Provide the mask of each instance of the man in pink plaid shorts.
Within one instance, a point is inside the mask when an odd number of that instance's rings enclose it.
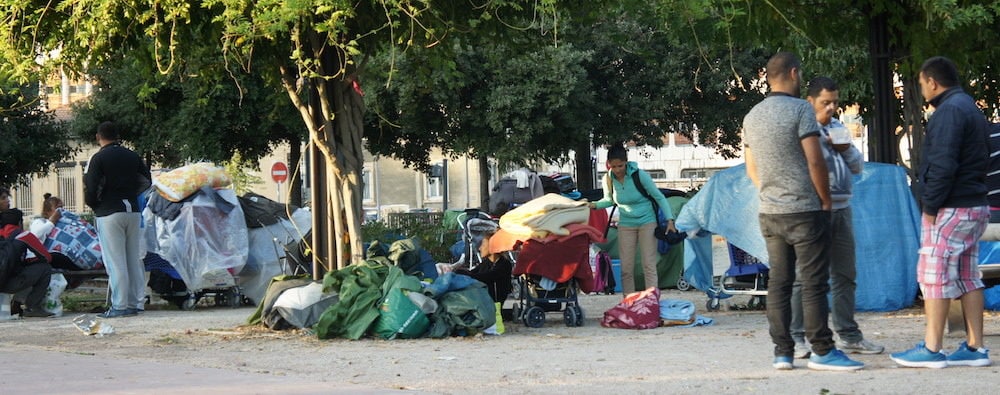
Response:
[[[987,366],[991,364],[983,339],[984,286],[978,264],[978,241],[985,229],[990,217],[987,199],[986,175],[989,157],[988,135],[990,126],[973,99],[960,88],[957,68],[951,60],[943,57],[932,57],[923,63],[919,77],[922,95],[934,108],[933,115],[929,118],[923,150],[924,157],[918,175],[922,208],[921,245],[916,277],[923,295],[926,320],[925,339],[910,350],[891,354],[891,359],[900,365],[910,367],[943,368],[949,366]],[[949,354],[941,353],[946,319],[952,299],[960,299],[964,313],[967,339]]]

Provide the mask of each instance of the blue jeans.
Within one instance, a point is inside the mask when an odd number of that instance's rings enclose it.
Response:
[[[805,334],[811,343],[813,352],[819,355],[825,355],[834,348],[832,334],[827,324],[829,309],[826,296],[829,288],[830,227],[831,215],[826,211],[785,214],[760,214],[759,219],[761,231],[767,246],[770,267],[767,300],[767,316],[771,338],[775,345],[774,355],[792,357],[795,343],[790,333],[792,288],[798,272],[802,288],[801,293]]]
[[[830,307],[832,328],[843,341],[851,343],[863,340],[863,335],[854,317],[856,302],[856,256],[851,207],[832,211],[831,231],[830,270],[831,303]],[[793,284],[791,333],[796,342],[804,342],[804,331],[802,315],[801,282],[797,280]]]
[[[102,257],[108,276],[112,308],[118,310],[130,309],[143,307],[143,301],[145,297],[145,269],[140,256],[140,239],[141,231],[140,226],[141,218],[139,213],[133,212],[120,212],[96,218],[96,225],[102,252]]]

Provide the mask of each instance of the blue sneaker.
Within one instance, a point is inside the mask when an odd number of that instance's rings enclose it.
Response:
[[[965,366],[982,367],[992,365],[988,355],[988,349],[981,347],[974,351],[970,350],[966,342],[962,342],[956,350],[947,356],[947,366]]]
[[[841,351],[834,348],[825,355],[819,355],[813,351],[807,364],[808,368],[815,370],[840,371],[849,371],[863,369],[864,363],[853,360],[848,357]]]
[[[941,352],[933,352],[926,348],[924,342],[920,342],[912,349],[902,352],[890,354],[890,358],[899,365],[910,367],[920,367],[938,369],[948,367],[948,361],[946,355]]]
[[[777,370],[792,370],[794,366],[793,365],[793,361],[792,357],[788,356],[778,356],[774,358],[772,366]]]

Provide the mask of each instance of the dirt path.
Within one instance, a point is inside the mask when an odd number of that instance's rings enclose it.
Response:
[[[851,373],[815,372],[806,369],[804,361],[797,359],[795,371],[776,372],[770,366],[772,348],[763,311],[723,311],[699,314],[716,320],[713,326],[686,328],[672,327],[641,331],[600,328],[597,318],[621,296],[581,296],[586,318],[584,327],[568,328],[562,324],[562,314],[551,313],[544,328],[534,329],[508,323],[508,332],[501,336],[407,340],[320,341],[306,331],[273,332],[261,327],[241,327],[253,308],[200,307],[193,311],[151,310],[138,317],[109,320],[116,333],[105,337],[86,336],[71,324],[72,314],[59,318],[0,322],[0,347],[21,350],[48,350],[102,358],[168,362],[265,375],[300,376],[328,389],[348,382],[374,388],[412,390],[433,393],[569,393],[592,392],[629,393],[912,393],[984,393],[989,383],[1000,382],[999,367],[930,370],[897,368],[886,355],[856,357],[867,364],[864,370]],[[894,352],[908,348],[922,337],[923,314],[918,308],[888,313],[858,313],[858,320],[867,337]],[[1000,345],[1000,315],[990,312],[986,319],[986,345]],[[663,298],[689,299],[702,308],[706,298],[701,292],[664,291]],[[949,334],[945,344],[952,348],[963,338]],[[733,297],[727,301],[746,303],[746,297]]]

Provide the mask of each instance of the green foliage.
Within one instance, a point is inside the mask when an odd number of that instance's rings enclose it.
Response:
[[[10,186],[29,181],[32,175],[48,173],[56,163],[70,159],[77,150],[68,145],[70,140],[69,133],[63,122],[58,121],[52,113],[42,111],[39,107],[39,100],[36,83],[26,86],[5,86],[0,83],[0,134],[3,140],[0,144],[0,185]]]
[[[214,74],[199,66],[191,65],[206,74],[158,74],[149,69],[150,65],[131,55],[126,55],[125,61],[97,69],[92,73],[99,87],[89,100],[76,107],[72,128],[77,136],[92,135],[96,125],[105,120],[114,120],[124,126],[123,140],[127,141],[148,159],[166,166],[176,166],[190,161],[205,160],[224,163],[238,154],[244,164],[255,166],[258,160],[269,153],[275,143],[286,141],[300,142],[306,136],[303,122],[283,91],[268,86],[260,77],[241,73],[229,75]],[[216,60],[222,61],[222,54],[217,54]]]
[[[257,165],[244,160],[239,152],[236,152],[230,160],[224,162],[224,167],[226,172],[232,180],[232,188],[239,197],[254,190],[254,187],[263,183],[262,179],[248,172],[247,169],[256,169]]]
[[[722,0],[661,0],[656,3],[660,9],[692,25],[691,34],[687,35],[709,47],[766,45],[769,52],[788,50],[797,52],[803,59],[806,80],[817,75],[831,76],[841,84],[841,101],[862,103],[862,111],[869,111],[873,105],[871,68],[872,56],[887,56],[897,72],[906,77],[915,75],[924,59],[937,55],[947,56],[956,61],[969,81],[989,81],[973,87],[974,94],[995,110],[1000,104],[1000,93],[993,82],[1000,51],[994,44],[1000,37],[1000,1],[988,0],[958,2],[951,0],[920,0],[904,2],[885,0],[808,2],[785,0],[754,2]],[[869,31],[873,16],[886,13],[890,45],[888,53],[870,54]]]
[[[702,49],[678,39],[677,32],[659,27],[662,22],[641,5],[611,6],[601,15],[575,15],[560,22],[564,38],[556,45],[538,40],[532,30],[503,36],[509,40],[499,44],[489,35],[453,40],[454,45],[407,53],[381,52],[369,64],[367,105],[370,111],[366,133],[369,151],[403,160],[410,167],[426,170],[430,148],[439,146],[447,153],[496,158],[499,162],[523,165],[535,161],[564,161],[570,149],[624,140],[661,147],[665,131],[675,131],[692,136],[697,129],[699,142],[713,147],[726,156],[736,156],[740,150],[739,125],[747,110],[763,96],[761,92],[739,84],[738,78],[747,81],[755,79],[766,58],[762,49]]]
[[[375,83],[367,97],[370,127],[366,131],[369,151],[402,159],[409,166],[424,170],[431,147],[442,147],[446,153],[496,157],[502,162],[523,164],[534,159],[552,160],[563,157],[575,142],[588,142],[589,126],[584,112],[590,106],[584,105],[590,96],[582,61],[589,53],[567,45],[557,47],[545,46],[529,52],[505,45],[459,44],[447,49],[403,54],[391,59],[386,53],[372,62],[370,70],[391,71],[408,78],[398,78],[390,82],[387,73],[373,74]],[[438,67],[428,66],[436,57]]]

